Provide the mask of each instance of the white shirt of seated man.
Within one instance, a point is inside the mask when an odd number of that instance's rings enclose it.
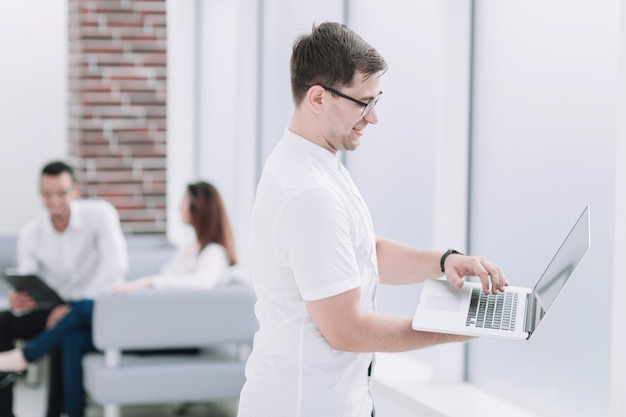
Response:
[[[118,214],[112,204],[103,200],[78,200],[79,188],[67,171],[57,175],[42,175],[40,191],[45,208],[23,227],[18,234],[17,249],[18,270],[22,273],[33,273],[38,275],[63,298],[68,301],[96,297],[102,293],[110,291],[113,286],[123,281],[128,268],[128,258],[126,242],[122,231]],[[31,311],[35,306],[32,299],[15,300],[13,296],[10,301],[12,311]]]

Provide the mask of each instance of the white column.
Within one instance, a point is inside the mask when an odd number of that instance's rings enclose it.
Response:
[[[433,247],[444,250],[451,247],[467,254],[468,186],[470,110],[471,20],[471,1],[449,0],[441,3],[442,15],[440,59],[437,118],[437,134],[435,139],[434,188],[433,211]],[[463,380],[465,365],[465,344],[449,344],[439,346],[429,351],[432,357],[436,381],[458,382]]]
[[[195,54],[196,37],[194,20],[195,6],[195,0],[177,0],[167,2],[167,25],[168,77],[167,82],[168,94],[167,117],[168,124],[167,129],[167,234],[169,239],[176,243],[182,242],[185,232],[179,218],[178,208],[185,189],[186,182],[191,180],[195,176],[193,161],[195,130],[194,106]]]
[[[626,397],[624,393],[626,389],[626,329],[623,318],[626,314],[626,306],[623,301],[623,296],[626,292],[626,281],[623,276],[626,269],[626,131],[626,0],[621,0],[620,37],[620,75],[618,91],[619,96],[618,121],[618,136],[616,145],[615,209],[614,228],[612,313],[611,401],[610,412],[611,417],[617,417],[626,415]]]
[[[14,234],[42,208],[38,192],[40,169],[51,159],[67,159],[67,130],[68,108],[67,104],[68,70],[68,6],[66,0],[36,0],[25,2],[3,2],[0,14],[0,56],[4,57],[0,70],[0,156],[2,160],[0,167],[0,193],[5,201],[0,218],[0,233]]]

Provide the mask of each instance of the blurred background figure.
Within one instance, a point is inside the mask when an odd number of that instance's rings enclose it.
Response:
[[[128,294],[138,289],[157,288],[186,288],[209,289],[228,283],[232,277],[228,267],[235,265],[237,260],[234,240],[229,219],[220,194],[214,186],[204,181],[200,181],[188,185],[180,206],[181,221],[193,227],[196,239],[180,247],[171,260],[163,266],[160,274],[141,278],[122,284],[117,285],[112,289],[119,294]],[[24,370],[28,364],[41,359],[44,355],[60,346],[63,360],[63,375],[66,411],[69,417],[84,417],[86,404],[83,382],[82,358],[85,354],[95,350],[92,339],[91,327],[94,304],[93,299],[83,299],[72,304],[68,313],[52,328],[33,339],[22,349],[16,349],[0,354],[0,370],[7,372],[18,372]],[[198,318],[190,316],[190,322]]]

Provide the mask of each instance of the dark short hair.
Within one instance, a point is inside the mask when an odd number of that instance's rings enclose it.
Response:
[[[228,216],[221,196],[217,189],[210,183],[203,181],[188,184],[187,189],[190,199],[189,207],[191,216],[191,224],[195,231],[199,243],[202,249],[210,243],[217,243],[222,245],[225,249],[229,258],[231,265],[236,264],[237,260],[234,239]]]
[[[325,22],[318,25],[313,25],[311,33],[299,36],[294,43],[290,62],[291,82],[293,100],[296,105],[300,103],[305,95],[307,89],[314,85],[319,85],[329,87],[338,87],[349,86],[352,82],[357,71],[362,73],[369,77],[377,73],[386,71],[388,67],[383,57],[370,45],[345,25],[334,22]]]
[[[69,165],[62,161],[53,161],[46,164],[41,171],[41,175],[47,175],[56,176],[60,175],[66,171],[71,177],[73,182],[76,182],[76,177],[73,168]]]

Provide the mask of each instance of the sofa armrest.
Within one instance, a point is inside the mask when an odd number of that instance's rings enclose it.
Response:
[[[210,290],[151,290],[139,291],[126,295],[107,294],[98,298],[95,303],[93,321],[93,338],[95,346],[99,349],[108,351],[132,349],[166,349],[188,347],[199,347],[232,343],[251,343],[258,326],[254,312],[255,295],[253,289],[245,285],[232,285]]]

